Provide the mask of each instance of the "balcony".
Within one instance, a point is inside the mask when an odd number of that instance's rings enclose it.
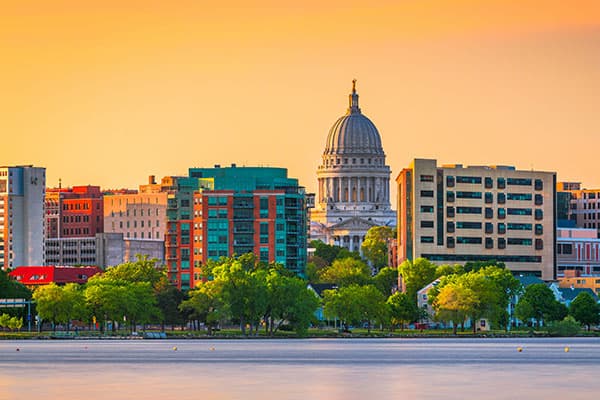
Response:
[[[236,209],[252,209],[254,208],[254,204],[251,202],[234,202],[233,204],[233,208]]]

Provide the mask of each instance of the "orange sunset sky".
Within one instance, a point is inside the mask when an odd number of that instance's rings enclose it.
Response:
[[[581,180],[587,188],[600,187],[599,157],[600,111],[600,2],[596,0],[509,0],[285,1],[260,1],[0,0],[0,165],[31,164],[47,167],[47,185],[56,187],[60,177],[64,186],[98,184],[104,188],[137,187],[151,174],[158,176],[185,174],[189,166],[206,167],[218,164],[281,166],[311,191],[316,190],[316,171],[330,126],[345,112],[352,79],[356,77],[362,111],[378,126],[393,178],[415,157],[436,158],[442,163],[514,165],[518,168],[558,171],[558,180]]]

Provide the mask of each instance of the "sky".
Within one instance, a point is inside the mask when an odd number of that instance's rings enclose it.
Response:
[[[556,171],[559,180],[580,181],[586,188],[600,188],[597,163],[600,128],[600,3],[596,0],[505,0],[287,1],[113,0],[93,1],[65,0],[0,0],[0,165],[32,164],[47,167],[47,186],[93,184],[107,188],[136,187],[150,176],[185,175],[189,167],[209,167],[215,164],[284,167],[310,191],[316,190],[316,174],[330,126],[346,111],[352,79],[356,79],[362,112],[374,122],[380,133],[393,179],[415,158],[437,158],[440,164],[489,165],[515,165],[518,169]]]

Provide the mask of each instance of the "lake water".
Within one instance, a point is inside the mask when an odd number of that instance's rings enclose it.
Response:
[[[570,339],[319,339],[297,340],[240,340],[32,341],[0,341],[0,399],[86,399],[178,399],[233,399],[256,400],[285,399],[371,400],[386,399],[587,399],[596,398],[600,390],[600,339],[572,338]]]

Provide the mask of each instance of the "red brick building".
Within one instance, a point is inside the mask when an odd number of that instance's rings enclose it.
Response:
[[[104,224],[103,219],[103,196],[99,186],[91,186],[76,186],[66,189],[59,188],[47,189],[46,194],[46,216],[47,220],[46,229],[46,238],[63,238],[86,237],[93,237],[98,233],[103,233]]]

